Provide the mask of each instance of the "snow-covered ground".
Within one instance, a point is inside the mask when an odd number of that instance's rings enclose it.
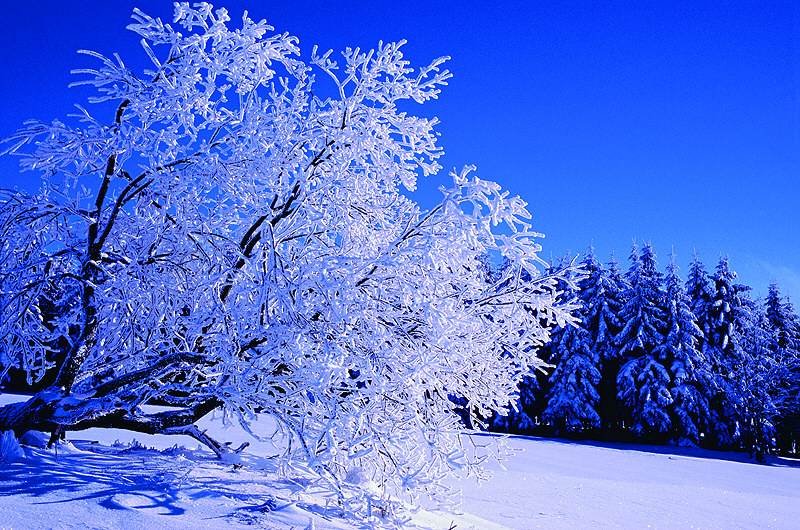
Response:
[[[800,462],[771,457],[766,465],[754,464],[744,455],[681,448],[569,442],[545,439],[510,437],[507,444],[518,454],[501,468],[497,463],[490,464],[495,477],[480,486],[472,480],[453,480],[463,491],[462,514],[420,510],[406,527],[447,529],[632,527],[677,528],[800,528]],[[51,451],[25,447],[26,459],[0,468],[0,529],[51,528],[165,529],[222,528],[369,528],[367,523],[337,518],[333,501],[310,483],[302,469],[281,470],[270,456],[278,449],[265,443],[256,443],[243,454],[240,468],[218,460],[192,439],[172,436],[150,436],[111,430],[92,430],[68,434],[69,443]],[[205,420],[204,426],[217,432],[218,438],[238,442],[247,436],[233,430],[222,431],[218,421]],[[475,435],[476,443],[485,443],[490,436]],[[0,405],[15,398],[0,394]]]
[[[513,528],[747,528],[800,528],[800,461],[769,456],[766,466],[757,464],[746,455],[684,448],[604,443],[575,443],[559,440],[516,437],[509,440],[509,446],[522,452],[501,471],[496,465],[493,479],[481,488],[464,483],[464,507],[471,513]]]

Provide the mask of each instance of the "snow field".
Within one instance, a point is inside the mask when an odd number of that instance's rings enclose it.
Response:
[[[236,428],[225,428],[217,417],[206,417],[199,425],[220,440],[229,441],[235,446],[246,440],[253,444],[242,453],[240,467],[220,461],[193,439],[180,436],[150,436],[122,431],[97,429],[68,433],[69,442],[56,451],[25,447],[26,458],[0,469],[0,528],[27,529],[146,529],[260,528],[279,529],[370,529],[370,522],[338,518],[334,499],[317,487],[301,466],[280,470],[272,457],[280,451],[280,441],[258,442]],[[754,464],[746,455],[687,448],[577,442],[512,436],[506,440],[514,456],[501,464],[489,462],[494,478],[480,485],[473,479],[451,479],[450,483],[462,492],[461,513],[444,513],[427,504],[413,515],[406,528],[454,529],[607,528],[797,528],[800,520],[800,462],[770,456],[766,465]],[[493,435],[474,434],[476,445],[495,440]],[[256,422],[264,434],[269,431],[269,421]],[[0,404],[10,402],[11,395],[0,395]]]
[[[481,487],[462,482],[464,510],[512,528],[798,528],[800,524],[800,461],[768,456],[767,465],[758,465],[745,454],[708,451],[699,449],[622,444],[582,443],[534,438],[510,437],[509,447],[520,452],[501,469],[497,464],[490,465],[494,473],[493,479]]]

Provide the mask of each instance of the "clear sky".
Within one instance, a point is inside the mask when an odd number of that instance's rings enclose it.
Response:
[[[400,3],[376,0],[325,2],[296,0],[220,1],[237,23],[243,10],[299,37],[305,58],[314,44],[337,51],[347,46],[374,47],[378,41],[408,40],[405,55],[417,66],[443,55],[453,56],[447,67],[455,74],[437,102],[419,107],[420,115],[440,117],[445,169],[475,163],[481,177],[497,181],[529,203],[535,229],[546,234],[544,258],[570,251],[582,253],[592,241],[603,261],[613,249],[625,269],[632,239],[652,241],[663,267],[674,247],[684,279],[693,248],[712,271],[721,253],[727,253],[741,281],[763,295],[772,279],[800,305],[800,1],[586,1],[554,2],[406,0]],[[84,103],[91,88],[67,88],[71,69],[95,66],[94,59],[74,53],[83,47],[108,55],[118,51],[128,66],[141,71],[148,63],[135,35],[125,29],[134,6],[171,22],[172,3],[160,0],[6,2],[0,22],[0,137],[10,135],[25,119],[62,120],[76,102]],[[37,176],[17,173],[17,159],[0,158],[0,186],[37,188]],[[432,205],[436,187],[447,180],[445,173],[420,184],[419,202]]]

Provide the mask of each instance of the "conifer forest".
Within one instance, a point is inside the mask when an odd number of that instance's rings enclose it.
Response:
[[[495,416],[487,423],[495,431],[622,441],[677,444],[724,450],[745,450],[761,462],[766,454],[796,454],[800,432],[800,411],[798,407],[798,355],[800,348],[800,321],[788,297],[783,297],[776,282],[770,284],[766,298],[753,298],[750,286],[738,284],[727,256],[721,256],[713,269],[707,268],[696,253],[688,266],[685,279],[680,275],[675,254],[669,256],[665,270],[659,270],[656,253],[650,242],[638,247],[634,242],[626,271],[613,255],[603,264],[591,246],[581,258],[563,257],[552,269],[573,268],[572,281],[563,284],[564,295],[575,297],[581,304],[577,326],[561,326],[540,354],[552,367],[532,373],[520,383],[518,408],[506,416]]]

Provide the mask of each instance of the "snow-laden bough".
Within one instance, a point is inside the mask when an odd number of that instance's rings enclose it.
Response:
[[[424,212],[408,195],[419,177],[439,172],[436,120],[410,116],[408,99],[420,103],[435,98],[450,76],[443,57],[416,71],[402,58],[402,43],[381,44],[374,50],[346,49],[340,63],[314,49],[308,62],[301,61],[296,38],[243,16],[241,27],[231,29],[226,10],[176,2],[174,27],[136,10],[129,28],[138,34],[154,68],[136,75],[117,57],[110,59],[89,51],[100,66],[76,71],[99,90],[92,102],[114,104],[114,120],[103,124],[81,106],[75,125],[32,123],[7,140],[7,153],[21,154],[23,167],[43,174],[41,194],[3,191],[0,221],[0,367],[5,374],[18,370],[42,389],[26,402],[0,408],[0,431],[43,430],[55,439],[65,431],[107,426],[148,433],[189,434],[224,456],[232,450],[194,427],[195,421],[217,407],[245,427],[259,414],[273,415],[288,446],[285,459],[300,458],[347,501],[355,498],[374,506],[394,494],[436,493],[444,473],[477,463],[461,441],[463,412],[473,416],[473,424],[508,407],[522,375],[543,364],[536,354],[554,325],[570,321],[573,304],[561,298],[557,283],[569,279],[562,273],[542,274],[537,233],[531,231],[524,201],[475,176],[471,167],[454,174],[438,205]],[[486,258],[507,263],[497,274],[487,274]],[[149,402],[172,406],[157,412],[142,407]]]

